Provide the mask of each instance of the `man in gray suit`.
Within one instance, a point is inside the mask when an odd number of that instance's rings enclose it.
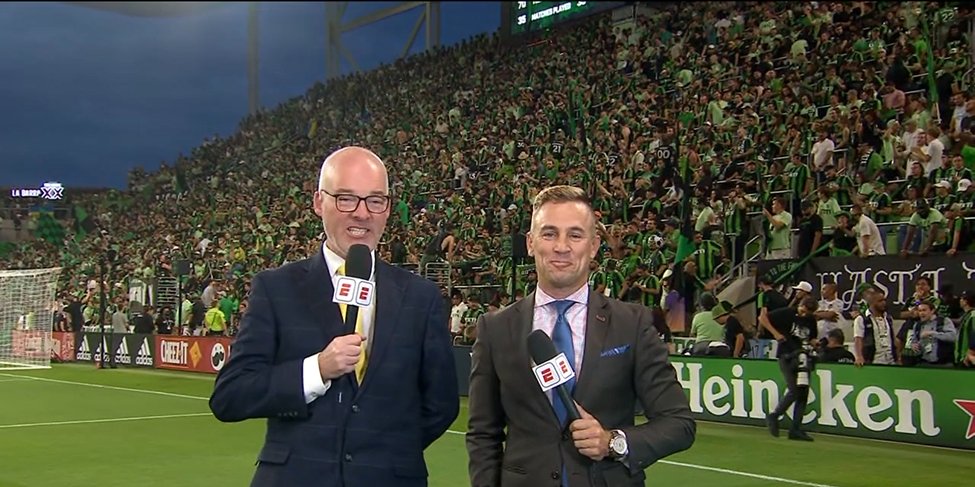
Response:
[[[477,339],[473,347],[469,400],[470,408],[467,442],[472,487],[524,487],[644,486],[644,469],[656,461],[692,446],[696,431],[687,400],[651,320],[649,308],[606,298],[589,290],[587,283],[589,265],[600,245],[595,216],[583,189],[556,185],[540,192],[534,201],[531,227],[527,240],[529,253],[534,256],[538,275],[537,291],[506,309],[482,316],[477,323]],[[526,341],[529,334],[538,328],[548,334],[576,371],[576,378],[567,384],[582,418],[569,423],[557,394],[543,392],[535,379]],[[634,403],[639,400],[649,421],[634,427]]]

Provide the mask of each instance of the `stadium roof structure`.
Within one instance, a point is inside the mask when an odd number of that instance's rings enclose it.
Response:
[[[341,42],[341,34],[421,7],[423,8],[398,58],[406,57],[413,46],[421,27],[425,26],[425,50],[437,47],[440,43],[440,2],[429,2],[415,1],[399,3],[364,15],[346,22],[342,20],[350,2],[323,2],[325,8],[326,76],[330,79],[341,75],[340,58],[344,58],[356,72],[360,69],[355,59]],[[107,11],[129,16],[155,18],[190,16],[230,5],[225,2],[64,2],[75,6]],[[260,107],[259,96],[258,52],[259,42],[259,2],[248,2],[248,105],[250,114],[256,113]]]

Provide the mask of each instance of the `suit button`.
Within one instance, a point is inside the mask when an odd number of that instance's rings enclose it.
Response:
[[[555,480],[559,480],[560,478],[560,473],[557,471],[553,471],[551,474],[551,478]]]
[[[344,456],[345,461],[349,462],[352,461],[352,455],[348,453],[347,452]]]
[[[352,404],[352,412],[354,413],[358,413],[360,410],[359,406],[354,404],[353,406]]]

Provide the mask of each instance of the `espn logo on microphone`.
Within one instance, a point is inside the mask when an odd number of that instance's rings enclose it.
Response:
[[[533,367],[533,371],[538,382],[544,392],[546,392],[566,382],[575,377],[574,372],[563,352],[559,354],[547,361]]]
[[[372,303],[374,295],[374,285],[371,281],[345,276],[339,276],[336,285],[333,297],[333,302],[341,304],[352,305],[361,307],[370,306]]]

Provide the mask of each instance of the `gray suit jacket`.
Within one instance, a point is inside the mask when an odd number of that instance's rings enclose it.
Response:
[[[645,467],[671,454],[689,448],[694,441],[696,426],[689,409],[687,398],[668,359],[667,350],[652,325],[649,308],[606,298],[595,293],[590,293],[582,370],[578,371],[574,399],[595,417],[605,429],[621,429],[626,433],[630,452],[626,464],[609,459],[595,463],[577,451],[568,432],[560,430],[552,405],[537,383],[531,369],[532,363],[527,347],[527,337],[532,330],[534,294],[501,311],[482,316],[477,323],[477,339],[473,347],[467,444],[471,487],[560,487],[561,465],[565,462],[571,486],[644,486]],[[642,404],[649,422],[634,427],[634,407],[638,399]]]

